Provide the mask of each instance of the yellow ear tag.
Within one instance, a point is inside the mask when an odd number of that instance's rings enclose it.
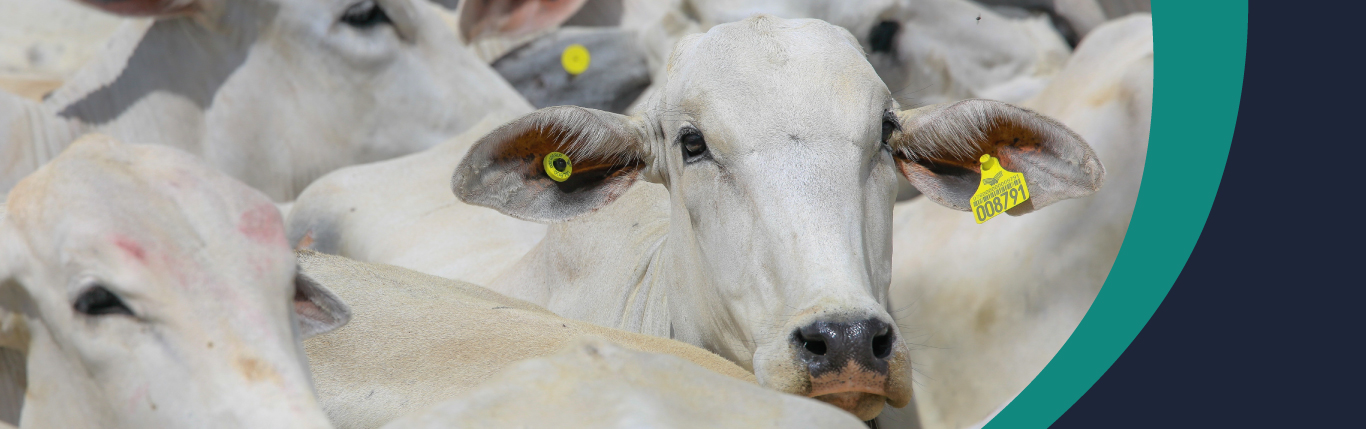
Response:
[[[559,152],[552,152],[543,158],[543,163],[546,174],[553,180],[559,182],[563,182],[570,177],[572,170],[572,165],[568,156]]]
[[[977,223],[981,224],[1029,199],[1029,192],[1023,174],[1006,170],[1000,166],[999,160],[986,153],[980,158],[981,168],[981,181],[975,194],[971,197],[970,204]]]
[[[571,75],[578,75],[584,72],[589,66],[591,58],[588,49],[580,44],[571,44],[562,52],[561,62],[564,69]]]

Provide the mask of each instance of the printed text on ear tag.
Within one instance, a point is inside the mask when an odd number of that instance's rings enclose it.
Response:
[[[1023,174],[1008,171],[1001,167],[998,159],[987,154],[980,157],[981,167],[981,181],[978,189],[970,200],[973,214],[978,225],[1020,204],[1029,198],[1029,192]]]
[[[582,44],[571,44],[562,52],[561,62],[564,69],[571,75],[577,75],[582,73],[588,68],[591,59],[589,51]]]
[[[543,166],[548,177],[558,182],[563,182],[569,178],[572,172],[572,165],[568,156],[559,152],[552,152],[543,158]]]

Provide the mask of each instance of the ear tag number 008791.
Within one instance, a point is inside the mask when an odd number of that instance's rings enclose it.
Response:
[[[970,199],[970,203],[976,222],[980,224],[1020,204],[1029,198],[1029,192],[1023,174],[1006,170],[1000,165],[999,160],[989,154],[985,154],[980,158],[981,168],[981,181],[978,189]]]
[[[572,172],[572,164],[568,156],[559,152],[552,152],[543,157],[543,163],[544,169],[548,177],[558,182],[563,182],[569,178]]]

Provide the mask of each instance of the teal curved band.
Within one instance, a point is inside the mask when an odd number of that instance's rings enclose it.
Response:
[[[1153,0],[1154,51],[1154,94],[1149,146],[1138,199],[1126,237],[1107,280],[1078,328],[1035,380],[987,425],[986,429],[1047,427],[1073,405],[1119,357],[1157,309],[1183,268],[1205,224],[1222,177],[1239,108],[1246,54],[1248,6],[1246,2],[1180,1]]]

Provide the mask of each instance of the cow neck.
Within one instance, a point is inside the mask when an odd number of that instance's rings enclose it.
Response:
[[[519,262],[490,284],[491,289],[544,306],[559,315],[604,326],[656,336],[669,337],[668,256],[666,235],[669,229],[667,191],[658,184],[639,182],[614,202],[580,218],[550,225],[544,239]]]

